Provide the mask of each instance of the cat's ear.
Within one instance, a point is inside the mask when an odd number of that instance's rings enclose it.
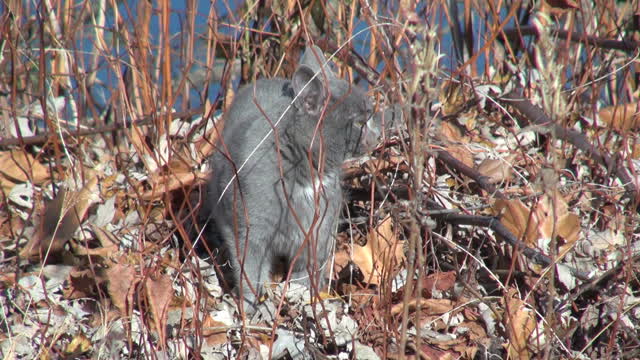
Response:
[[[295,105],[298,109],[310,115],[318,116],[322,110],[328,91],[323,75],[319,73],[314,77],[315,73],[313,69],[307,65],[303,64],[298,67],[293,76],[292,81],[292,86],[297,98]]]
[[[325,57],[321,49],[315,45],[306,47],[300,62],[301,65],[305,65],[311,68],[315,72],[322,72],[323,77],[325,77],[329,82],[337,78],[331,69],[331,67],[329,63]]]

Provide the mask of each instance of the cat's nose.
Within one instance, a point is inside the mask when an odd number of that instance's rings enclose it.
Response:
[[[384,132],[401,125],[402,123],[402,107],[398,105],[391,105],[373,115],[369,119],[361,129],[361,139],[360,144],[367,150],[373,149],[378,143]]]
[[[401,124],[403,116],[403,110],[401,106],[396,104],[394,104],[387,107],[380,111],[373,117],[378,119],[377,120],[380,129],[391,129]]]
[[[362,126],[361,135],[361,144],[366,151],[373,149],[377,144],[380,137],[382,133],[382,128],[378,116],[373,116]]]

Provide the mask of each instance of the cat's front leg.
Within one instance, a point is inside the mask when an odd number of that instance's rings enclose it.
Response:
[[[244,303],[244,311],[248,314],[253,314],[256,308],[264,286],[269,280],[274,257],[268,247],[258,245],[268,243],[263,239],[249,239],[249,248],[247,249],[246,256],[241,252],[234,262],[235,274],[238,295],[241,297]]]

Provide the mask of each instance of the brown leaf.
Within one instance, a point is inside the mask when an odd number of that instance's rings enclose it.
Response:
[[[202,325],[202,335],[205,339],[207,345],[212,346],[220,345],[225,343],[228,341],[226,331],[228,327],[225,323],[219,322],[215,320],[208,314],[204,318]]]
[[[512,233],[525,242],[529,246],[538,248],[538,239],[551,239],[555,228],[556,234],[564,239],[564,244],[572,244],[577,241],[581,230],[579,217],[575,214],[570,212],[567,203],[558,191],[554,191],[551,195],[544,194],[532,209],[528,207],[518,199],[506,200],[498,200],[494,203],[493,210],[494,214],[500,216],[502,222]],[[561,256],[570,248],[564,247]]]
[[[524,301],[519,298],[516,289],[510,289],[504,300],[506,300],[505,308],[504,321],[505,327],[509,341],[506,345],[507,350],[510,358],[515,359],[530,359],[532,354],[529,348],[529,339],[536,328],[535,313],[528,307]]]
[[[513,166],[510,164],[511,160],[509,159],[485,159],[478,165],[477,170],[484,176],[489,177],[489,182],[493,184],[505,182],[511,180],[513,176]]]
[[[580,220],[577,214],[571,213],[567,213],[559,219],[557,232],[564,240],[564,244],[560,248],[559,255],[562,256],[568,251],[572,248],[575,243],[579,238],[579,236],[581,229]]]
[[[455,113],[461,110],[466,102],[460,84],[452,81],[448,81],[443,84],[439,93],[438,98],[442,105],[442,111],[444,115],[450,115]]]
[[[365,281],[371,284],[380,284],[383,275],[387,275],[401,263],[403,256],[403,247],[402,242],[397,239],[393,230],[391,217],[388,216],[380,222],[375,230],[369,232],[365,246],[354,244],[353,249],[352,260],[360,269],[364,275]]]
[[[33,155],[21,150],[13,150],[0,153],[0,187],[6,195],[16,183],[22,183],[30,180],[34,185],[39,185],[49,178],[49,174],[46,167],[34,159]]]
[[[166,323],[168,315],[168,309],[174,294],[172,285],[172,281],[170,277],[164,274],[161,274],[155,277],[146,278],[145,285],[147,299],[150,305],[152,315],[155,321],[156,329],[159,335],[161,345],[162,344],[166,344]]]
[[[18,182],[25,182],[30,180],[37,185],[42,184],[43,181],[49,178],[49,175],[46,167],[39,162],[30,154],[24,151],[18,150],[13,150],[0,153],[0,173],[5,177]]]
[[[349,249],[345,246],[341,246],[337,248],[334,258],[334,269],[336,274],[341,272],[340,271],[348,265],[351,260],[351,255]],[[337,239],[336,244],[341,244],[348,243],[348,240],[344,233],[340,233],[336,235]]]
[[[105,278],[108,280],[108,292],[113,303],[119,309],[121,316],[126,316],[130,314],[133,307],[133,297],[136,287],[140,280],[135,268],[131,265],[123,262],[124,263],[117,263],[107,269]]]
[[[118,253],[119,249],[118,241],[113,234],[91,223],[90,226],[100,244],[100,247],[91,248],[87,247],[83,241],[77,242],[72,241],[70,244],[75,254],[79,256],[94,256],[101,257],[106,259]]]
[[[384,169],[389,169],[389,168],[393,169],[395,166],[394,164],[390,162],[383,159],[375,158],[377,159],[372,159],[368,160],[364,163],[362,167],[366,170],[366,173],[373,174],[374,174]]]
[[[632,145],[631,146],[631,157],[632,159],[636,159],[640,158],[640,144],[636,143]]]
[[[63,290],[64,298],[70,300],[74,299],[89,298],[95,295],[99,279],[96,279],[93,272],[88,269],[81,270],[74,267],[68,275],[67,284]]]
[[[446,147],[446,151],[452,156],[463,163],[465,165],[471,168],[475,167],[474,166],[474,162],[473,155],[470,151],[466,146],[458,145],[450,146]]]
[[[39,228],[35,235],[31,238],[20,252],[20,256],[28,258],[43,257],[45,261],[51,256],[56,256],[62,251],[66,243],[77,229],[90,206],[97,201],[96,197],[98,180],[97,175],[90,179],[84,188],[78,192],[70,192],[65,189],[61,189],[55,198],[45,206],[44,215],[41,220]]]
[[[579,3],[573,0],[545,0],[546,3],[550,6],[554,8],[565,9],[579,9]]]
[[[439,316],[447,312],[451,311],[455,307],[456,303],[451,300],[447,299],[432,299],[412,298],[407,304],[401,303],[394,305],[391,309],[391,314],[394,315],[400,314],[403,310],[405,306],[409,306],[410,310],[413,311],[418,307],[420,307],[421,311],[424,315],[430,315]]]
[[[443,291],[447,291],[452,288],[455,283],[456,277],[455,271],[450,271],[448,272],[440,272],[429,275],[423,279],[422,288],[426,294],[422,295],[427,298],[432,298],[432,291],[435,290],[442,292]]]
[[[494,215],[499,216],[502,223],[519,239],[523,239],[526,244],[533,246],[537,246],[538,230],[537,218],[535,218],[535,214],[531,214],[531,210],[519,199],[506,200],[500,199],[495,201],[493,208]]]
[[[599,119],[613,129],[619,132],[623,133],[632,129],[637,129],[640,125],[640,102],[639,102],[622,105],[616,105],[604,108],[601,109],[598,113]]]
[[[182,172],[171,172],[170,175],[152,176],[151,189],[142,194],[141,199],[148,201],[156,200],[162,197],[168,192],[187,186],[194,184],[196,182],[203,182],[208,179],[209,175],[205,173],[198,173],[191,171],[186,171]]]
[[[23,230],[24,226],[24,222],[20,217],[16,216],[9,216],[5,213],[0,213],[0,247],[6,248],[2,243],[5,242],[10,242],[16,236],[14,235],[19,233]]]
[[[448,122],[442,122],[439,133],[445,139],[452,143],[468,143],[470,139],[464,137],[460,129],[456,126]]]
[[[69,356],[69,355],[73,355],[77,356],[81,354],[85,353],[91,350],[92,346],[91,341],[84,333],[80,332],[80,333],[76,334],[73,338],[64,349],[64,353]]]
[[[200,139],[195,143],[196,155],[197,158],[195,160],[196,163],[201,163],[212,155],[216,148],[215,148],[214,144],[216,144],[224,127],[224,123],[225,117],[221,116],[215,121],[215,125]],[[209,100],[208,99],[205,104],[205,108],[204,115],[211,114],[215,111]],[[233,93],[233,90],[228,92]]]

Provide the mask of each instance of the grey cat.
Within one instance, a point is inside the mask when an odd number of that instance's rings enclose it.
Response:
[[[291,79],[262,79],[239,90],[232,105],[226,114],[225,125],[217,150],[211,159],[212,174],[201,216],[207,219],[206,232],[209,243],[222,250],[232,267],[232,280],[245,302],[245,311],[253,312],[263,285],[269,282],[274,265],[279,262],[286,264],[287,271],[291,268],[291,280],[300,280],[307,286],[320,289],[324,283],[322,273],[327,267],[342,199],[340,183],[341,165],[346,158],[360,154],[377,133],[375,120],[371,120],[372,104],[363,90],[337,78],[327,65],[327,61],[317,46],[306,49],[299,65]]]

